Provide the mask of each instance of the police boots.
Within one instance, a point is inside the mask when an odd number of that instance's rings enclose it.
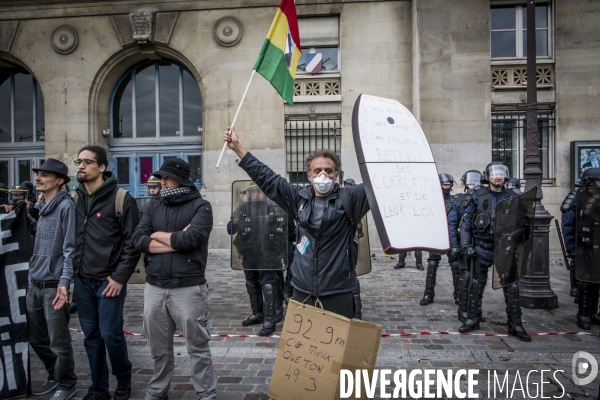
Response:
[[[275,311],[275,301],[277,295],[274,284],[264,284],[262,288],[264,299],[264,321],[263,326],[259,333],[260,336],[269,336],[276,330]]]
[[[416,251],[415,252],[416,264],[416,268],[419,270],[424,270],[422,259],[422,251],[420,250]]]
[[[458,318],[460,322],[465,323],[468,318],[468,308],[469,290],[470,274],[469,270],[460,271],[459,288],[459,297]]]
[[[252,315],[251,315],[242,322],[242,326],[249,326],[263,323],[264,315],[262,311],[259,307],[259,297],[262,297],[262,292],[260,284],[246,281],[246,286],[249,297],[251,307],[252,311]]]
[[[407,254],[407,252],[400,252],[398,256],[398,262],[394,267],[394,269],[398,269],[405,268],[405,261]]]
[[[439,265],[439,261],[430,260],[427,267],[426,282],[425,291],[422,299],[419,304],[423,306],[430,304],[434,299],[435,294],[434,292],[436,281],[437,269]]]
[[[570,293],[569,293],[571,297],[575,297],[577,292],[577,281],[575,277],[575,272],[573,268],[569,271],[570,277]]]
[[[506,304],[508,309],[507,318],[508,333],[514,335],[520,340],[528,342],[531,341],[531,337],[527,333],[522,325],[520,301],[519,298],[519,293],[518,280],[502,288],[503,290]]]
[[[453,297],[456,305],[460,304],[459,303],[459,286],[460,274],[459,263],[457,262],[453,262],[449,264],[451,269],[452,274],[453,286]]]
[[[588,330],[590,329],[593,322],[591,314],[596,314],[598,311],[598,305],[599,285],[578,281],[580,299],[578,305],[577,324],[581,329]],[[594,315],[594,320],[600,322],[597,315]]]
[[[479,299],[482,295],[487,281],[473,279],[470,286],[468,290],[467,313],[467,318],[459,329],[459,332],[464,333],[471,332],[480,328],[480,318],[477,311],[478,307]]]

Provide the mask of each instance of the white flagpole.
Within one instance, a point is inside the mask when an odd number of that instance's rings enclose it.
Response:
[[[243,103],[253,78],[257,70],[253,70],[249,81],[243,95],[235,115],[232,123],[231,124],[230,128],[233,128],[235,124]],[[216,167],[218,169],[222,158],[225,151],[227,147],[228,142],[225,142],[223,146],[222,151],[218,160]]]

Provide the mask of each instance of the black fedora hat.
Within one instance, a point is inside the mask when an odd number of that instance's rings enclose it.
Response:
[[[70,179],[68,175],[68,169],[67,165],[60,161],[52,158],[48,158],[39,168],[32,168],[32,171],[36,173],[39,171],[43,171],[55,173],[56,175],[65,180],[65,184],[70,182]]]
[[[194,186],[193,181],[189,178],[191,170],[190,166],[185,160],[178,158],[167,158],[163,163],[158,171],[151,173],[160,179],[163,175],[174,179],[184,186]]]

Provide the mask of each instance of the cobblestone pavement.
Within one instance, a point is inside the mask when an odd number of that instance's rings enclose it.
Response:
[[[546,370],[543,396],[582,399],[597,398],[599,379],[584,387],[573,385],[571,363],[574,352],[584,350],[600,359],[599,337],[586,335],[559,335],[534,337],[531,343],[522,342],[513,337],[495,336],[435,335],[437,334],[382,338],[376,366],[393,370],[422,368],[447,369],[474,368],[479,370],[477,391],[481,398],[495,397],[487,392],[488,371],[505,374],[508,369],[512,398],[540,398],[540,372],[529,374],[529,392],[520,390],[519,377],[527,390],[527,372]],[[436,331],[457,332],[460,325],[456,318],[456,307],[453,302],[450,269],[445,261],[439,266],[435,302],[426,307],[418,305],[424,289],[425,273],[414,268],[414,259],[408,258],[408,268],[394,271],[395,260],[376,254],[373,260],[373,272],[360,278],[363,298],[363,319],[381,325],[384,333]],[[218,378],[219,399],[266,399],[278,342],[278,338],[232,338],[216,337],[211,343],[214,365]],[[207,276],[209,284],[212,334],[257,334],[260,327],[242,327],[241,322],[250,312],[242,272],[229,269],[229,250],[214,250],[210,252]],[[552,260],[552,289],[558,294],[559,306],[556,310],[523,310],[524,326],[529,333],[580,331],[575,322],[576,306],[568,293],[568,275],[560,260]],[[146,340],[139,336],[127,337],[130,358],[133,365],[132,399],[144,398],[146,386],[152,375],[152,364]],[[502,290],[492,290],[488,283],[484,296],[483,308],[486,321],[477,333],[506,334],[506,319]],[[176,364],[169,399],[196,399],[189,375],[189,360],[182,338],[175,338]],[[143,284],[129,284],[125,307],[125,330],[136,333],[142,332]],[[72,333],[79,390],[74,399],[83,398],[90,383],[89,369],[81,334]],[[31,370],[33,385],[39,385],[47,377],[39,360],[32,351]],[[506,390],[501,394],[498,389],[495,398],[510,398]],[[80,328],[76,315],[71,321],[71,328]],[[117,386],[112,376],[111,391]],[[594,325],[592,333],[598,333],[598,327]],[[50,399],[42,395],[39,400]]]

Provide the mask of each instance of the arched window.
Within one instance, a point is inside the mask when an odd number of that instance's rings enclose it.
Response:
[[[0,182],[12,186],[33,178],[31,169],[40,165],[44,157],[45,126],[43,97],[39,85],[33,76],[23,68],[3,61],[0,70]]]
[[[116,139],[125,138],[161,138],[168,137],[201,136],[202,130],[202,101],[198,84],[188,69],[176,62],[161,60],[139,64],[127,71],[120,79],[113,93],[111,108],[111,127],[112,137]]]
[[[34,78],[24,69],[17,67],[1,67],[0,72],[0,143],[12,143],[44,141],[45,137],[44,111],[43,98],[39,86]]]
[[[111,135],[109,146],[111,169],[116,175],[118,186],[128,190],[135,198],[142,198],[147,196],[145,185],[150,175],[169,157],[179,157],[189,162],[192,169],[190,177],[197,187],[202,187],[202,100],[198,84],[191,72],[185,67],[177,62],[166,60],[159,60],[140,63],[131,68],[120,77],[112,93],[110,107],[110,125]]]

